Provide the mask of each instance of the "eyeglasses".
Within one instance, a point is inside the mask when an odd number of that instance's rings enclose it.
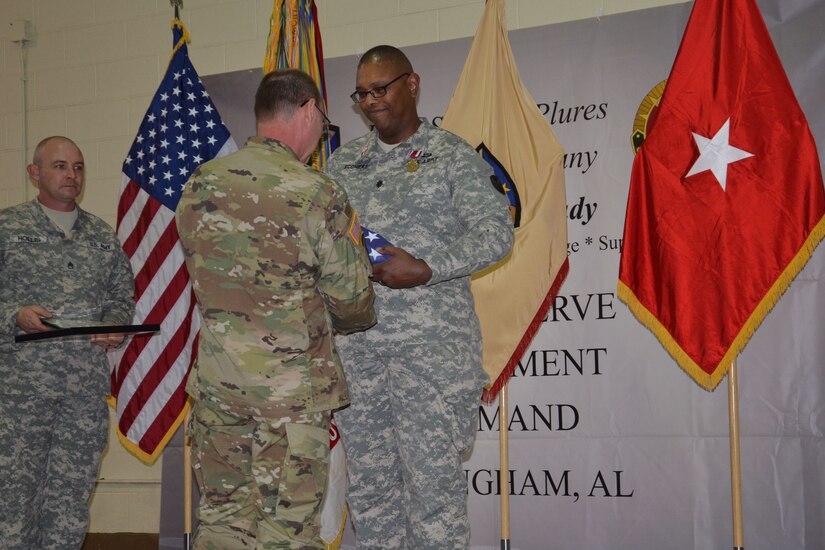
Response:
[[[323,119],[324,129],[327,130],[331,124],[330,120],[325,113],[321,110],[316,100],[315,107],[321,115]],[[315,98],[308,98],[300,104],[299,108],[303,108],[310,100]]]
[[[321,108],[318,106],[318,102],[316,100],[315,107],[321,115],[323,120],[323,131],[326,138],[329,139],[335,134],[335,130],[331,128],[331,121]],[[315,98],[308,98],[300,104],[299,108],[303,108],[310,100]]]
[[[387,88],[392,84],[405,76],[408,76],[412,73],[405,72],[384,85],[375,87],[369,90],[363,91],[359,91],[357,90],[350,95],[353,102],[357,104],[363,102],[366,98],[368,94],[375,98],[379,98],[385,96],[387,93]]]

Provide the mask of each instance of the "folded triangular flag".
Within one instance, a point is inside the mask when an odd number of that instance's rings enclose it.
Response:
[[[362,226],[362,238],[368,253],[371,264],[376,265],[384,262],[390,259],[391,256],[382,254],[376,249],[386,246],[390,246],[393,245],[377,232],[372,231],[366,227]]]

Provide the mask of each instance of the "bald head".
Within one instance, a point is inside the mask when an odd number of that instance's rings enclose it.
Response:
[[[395,47],[387,45],[380,45],[369,49],[359,60],[358,69],[367,64],[385,63],[400,72],[414,72],[411,63],[405,54],[399,49]]]
[[[40,141],[35,148],[32,160],[32,164],[38,166],[42,166],[43,161],[44,151],[51,149],[53,146],[62,145],[66,145],[74,148],[79,152],[79,147],[69,138],[62,136],[50,136]]]
[[[32,163],[27,166],[27,171],[32,180],[38,185],[39,190],[38,199],[40,203],[49,208],[62,211],[70,211],[75,208],[77,199],[82,191],[85,175],[85,165],[82,153],[76,144],[71,140],[62,136],[52,136],[41,141],[35,148]]]

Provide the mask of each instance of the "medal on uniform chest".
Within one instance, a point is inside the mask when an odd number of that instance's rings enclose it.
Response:
[[[406,164],[406,170],[411,173],[417,171],[420,165],[417,159],[424,153],[420,150],[414,150],[409,154],[409,159]]]

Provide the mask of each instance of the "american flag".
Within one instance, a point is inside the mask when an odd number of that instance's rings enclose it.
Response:
[[[117,233],[135,274],[136,323],[160,323],[160,332],[152,336],[137,335],[116,353],[109,354],[112,367],[112,395],[116,402],[117,429],[123,444],[142,460],[153,463],[181,422],[187,409],[186,380],[196,356],[200,321],[175,222],[175,209],[190,173],[202,163],[237,149],[189,59],[186,43],[188,32],[177,18],[173,23],[173,53],[165,75],[146,113],[123,165],[117,222]]]
[[[362,234],[364,244],[368,253],[369,259],[372,265],[376,265],[384,262],[390,259],[390,256],[380,253],[377,249],[385,246],[389,246],[392,244],[378,233],[371,230],[366,227],[362,227]]]

